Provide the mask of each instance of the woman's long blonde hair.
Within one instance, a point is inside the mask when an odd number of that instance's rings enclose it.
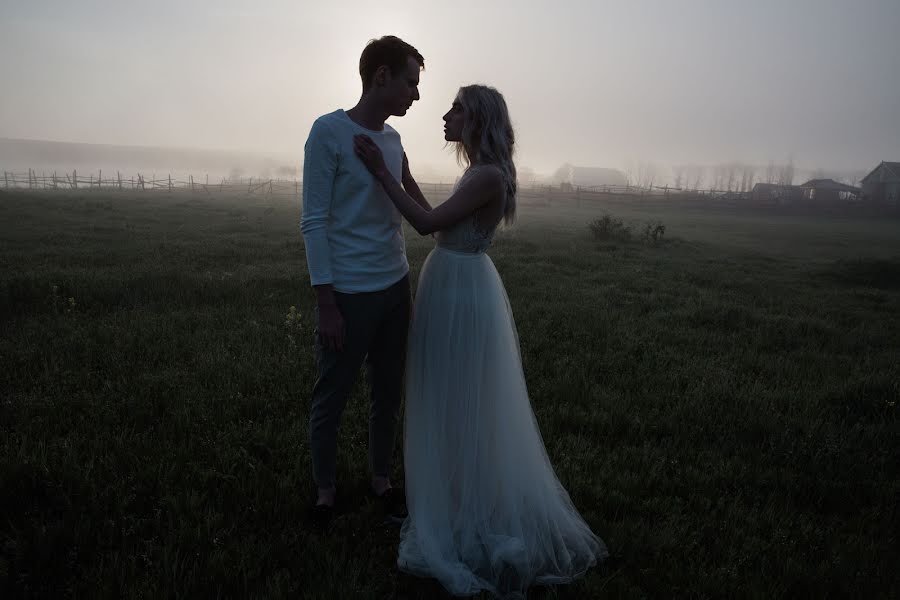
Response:
[[[462,134],[462,141],[456,144],[457,159],[461,166],[469,167],[482,164],[493,165],[501,170],[505,184],[504,222],[509,223],[515,219],[517,186],[515,165],[513,159],[515,136],[505,100],[501,93],[494,88],[478,84],[461,87],[456,98],[464,109],[465,117]]]

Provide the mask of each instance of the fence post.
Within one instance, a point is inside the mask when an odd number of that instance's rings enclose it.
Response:
[[[99,170],[98,171],[98,189],[102,189],[102,169],[101,169]]]
[[[297,180],[296,179],[294,180],[295,186],[295,195],[298,200],[299,200],[300,196],[299,191],[299,184]]]
[[[190,183],[190,187],[192,194],[194,191],[194,184],[192,175],[189,175]]]
[[[168,177],[168,186],[170,193],[172,190],[172,185],[171,174],[169,174]]]
[[[9,189],[8,175],[6,171],[4,171],[4,175],[5,189]]]
[[[122,188],[122,181],[120,172],[117,169],[117,173],[118,187],[120,191]]]

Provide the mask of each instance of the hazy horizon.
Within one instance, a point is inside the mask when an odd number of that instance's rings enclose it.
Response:
[[[264,8],[236,1],[182,5],[168,0],[142,6],[93,1],[72,4],[50,1],[25,4],[1,0],[0,50],[5,90],[0,99],[0,137],[82,143],[217,150],[293,157],[299,164],[308,130],[316,116],[355,104],[361,92],[356,63],[368,39],[394,33],[416,46],[426,59],[420,89],[422,98],[405,117],[388,121],[400,132],[414,168],[449,174],[459,169],[442,139],[441,119],[459,86],[476,81],[496,86],[505,95],[518,132],[518,165],[547,175],[563,163],[624,169],[638,161],[663,166],[739,162],[756,165],[793,160],[800,169],[831,171],[869,170],[883,160],[900,160],[900,35],[900,3],[895,0],[762,2],[754,3],[687,1],[676,5],[664,2],[568,3],[564,8],[541,2],[443,4],[382,2],[377,12],[370,3],[346,3],[340,6],[271,2]]]

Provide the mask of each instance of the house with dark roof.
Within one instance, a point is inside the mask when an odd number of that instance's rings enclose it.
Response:
[[[800,187],[803,199],[812,202],[819,204],[831,202],[858,200],[861,191],[860,188],[837,182],[832,179],[812,179],[800,185]]]
[[[877,205],[900,206],[900,162],[892,162],[882,161],[878,166],[861,180],[862,186],[862,197],[865,202]]]

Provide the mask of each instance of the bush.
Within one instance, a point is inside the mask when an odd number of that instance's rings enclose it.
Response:
[[[615,218],[608,214],[606,214],[601,217],[591,222],[589,227],[595,240],[616,240],[626,242],[632,241],[632,229],[630,225],[624,224],[622,220]]]
[[[665,225],[660,222],[655,223],[647,222],[645,225],[642,235],[642,240],[646,243],[656,245],[662,240],[666,229]]]
[[[635,237],[633,227],[625,223],[620,219],[615,218],[608,214],[605,214],[589,223],[589,228],[595,240],[629,242]],[[658,222],[646,222],[641,232],[640,240],[645,243],[655,245],[662,241],[666,230],[665,224]]]

